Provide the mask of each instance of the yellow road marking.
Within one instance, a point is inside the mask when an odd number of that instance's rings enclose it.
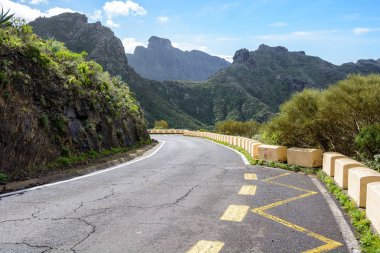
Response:
[[[224,244],[223,242],[217,241],[212,241],[200,240],[202,241],[198,241],[187,253],[217,253],[223,248]]]
[[[264,211],[287,203],[300,199],[308,197],[312,195],[317,194],[317,192],[294,186],[275,182],[271,182],[271,180],[281,177],[289,175],[291,173],[285,173],[278,176],[263,180],[262,181],[282,186],[301,191],[307,192],[298,196],[279,201],[260,207],[250,210],[253,212],[272,220],[285,226],[300,232],[304,233],[309,236],[319,240],[325,243],[325,245],[303,252],[304,253],[319,253],[328,251],[336,248],[343,245],[336,241],[330,239],[318,234],[308,230],[307,229],[297,225],[273,215],[264,212]]]
[[[245,173],[244,175],[244,179],[247,180],[257,180],[257,175],[254,173]]]
[[[290,174],[291,173],[286,173],[276,176],[263,180],[261,181],[268,182],[272,180],[277,178],[286,176]]]
[[[243,185],[238,193],[240,195],[255,195],[256,191],[256,188],[258,188],[254,185]]]
[[[237,205],[230,205],[221,217],[220,219],[222,220],[231,221],[241,222],[243,220],[247,213],[249,209],[249,206]]]

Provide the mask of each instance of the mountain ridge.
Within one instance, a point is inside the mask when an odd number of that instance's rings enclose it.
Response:
[[[206,79],[220,69],[231,65],[225,60],[216,56],[212,56],[202,51],[197,50],[183,51],[177,48],[173,47],[171,41],[168,39],[153,36],[147,41],[149,42],[147,47],[139,46],[136,47],[133,54],[127,54],[127,57],[131,66],[142,76],[146,78],[159,81],[170,80],[178,80],[201,81]]]
[[[228,119],[265,121],[277,112],[281,104],[293,94],[307,88],[323,89],[336,82],[345,79],[347,75],[357,73],[361,74],[380,73],[380,60],[360,60],[356,63],[347,63],[339,66],[335,65],[315,56],[308,56],[302,51],[291,52],[283,46],[273,47],[261,44],[257,50],[239,49],[234,56],[234,62],[227,67],[219,70],[205,81],[169,81],[159,82],[143,78],[139,75],[129,66],[123,48],[117,48],[117,55],[123,59],[119,62],[125,68],[113,68],[114,64],[108,64],[108,61],[114,61],[106,53],[111,48],[105,48],[96,52],[96,57],[103,60],[102,64],[105,70],[118,74],[126,81],[139,100],[151,127],[155,120],[166,119],[173,127],[194,129],[207,127],[215,124],[215,122]],[[49,22],[57,16],[47,19],[40,19],[40,22],[31,22],[32,27],[48,27],[52,31],[56,31],[58,27],[73,30],[66,21]],[[66,45],[84,45],[81,36],[90,32],[86,30],[91,26],[80,24],[81,28],[74,31],[81,33],[73,38],[64,37]],[[87,46],[89,55],[93,55],[98,42],[97,35],[100,42],[104,39],[105,33],[97,32]],[[36,29],[42,38],[57,37],[47,33],[42,29]],[[169,47],[168,41],[162,41],[164,47]],[[76,14],[61,14],[69,17]],[[112,34],[114,40],[121,41]],[[101,45],[100,48],[109,46]]]

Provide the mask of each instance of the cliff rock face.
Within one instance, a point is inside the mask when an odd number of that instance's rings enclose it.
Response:
[[[130,147],[151,140],[146,130],[146,123],[138,106],[128,87],[117,78],[111,78],[108,74],[103,72],[101,66],[94,62],[86,62],[82,55],[71,52],[58,42],[46,42],[39,39],[33,34],[29,32],[15,32],[16,28],[6,28],[10,31],[0,28],[0,37],[5,40],[0,40],[0,143],[0,171],[13,179],[21,179],[43,174],[48,172],[47,165],[61,156],[76,155],[92,150],[99,151],[106,149],[125,147]],[[10,41],[23,41],[18,45],[11,45]]]
[[[149,39],[149,43],[147,48],[140,46],[136,47],[134,54],[126,54],[129,60],[129,64],[141,75],[146,78],[160,81],[167,80],[191,80],[196,81],[205,80],[220,69],[230,65],[228,62],[221,58],[209,55],[203,52],[195,50],[188,52],[173,47],[170,40],[153,36]]]
[[[128,61],[124,54],[124,49],[122,43],[108,27],[102,26],[100,22],[92,23],[88,23],[88,19],[85,15],[77,13],[65,13],[49,18],[38,18],[30,23],[35,33],[44,39],[48,39],[53,38],[64,43],[71,50],[75,52],[80,52],[84,51],[88,53],[87,59],[96,61],[98,63],[112,75],[126,75],[128,70]]]

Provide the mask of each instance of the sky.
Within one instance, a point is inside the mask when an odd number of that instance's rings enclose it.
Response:
[[[40,16],[48,17],[65,12],[78,12],[87,15],[90,22],[100,21],[104,25],[110,27],[118,38],[122,40],[126,53],[133,53],[135,46],[147,46],[148,40],[152,35],[170,39],[173,45],[183,50],[199,50],[231,60],[237,49],[246,48],[252,51],[256,50],[261,43],[271,46],[285,46],[291,51],[304,51],[309,55],[317,56],[338,65],[347,62],[355,62],[360,59],[380,59],[380,0],[130,0],[110,1],[102,0],[0,0],[0,6],[27,21],[31,21]]]

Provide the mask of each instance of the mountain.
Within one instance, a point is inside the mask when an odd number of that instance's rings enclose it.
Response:
[[[68,159],[71,154],[81,156],[85,152],[116,148],[126,148],[149,142],[150,138],[146,130],[146,122],[139,107],[129,89],[125,83],[103,71],[101,66],[93,61],[84,60],[85,53],[81,54],[69,51],[62,42],[52,41],[43,41],[33,34],[29,26],[4,28],[0,29],[0,105],[0,174],[5,174],[12,180],[23,179],[50,172],[49,164],[53,163],[62,158]]]
[[[161,81],[168,80],[187,80],[198,81],[205,80],[219,70],[230,65],[230,63],[223,59],[197,50],[187,51],[183,51],[177,48],[173,47],[170,40],[153,36],[149,40],[147,48],[140,46],[136,47],[133,54],[126,54],[130,65],[142,76],[149,79]]]
[[[101,63],[105,70],[121,76],[135,94],[142,107],[151,127],[154,120],[164,119],[168,121],[172,127],[193,129],[209,127],[219,121],[228,119],[265,121],[277,112],[280,105],[293,94],[308,87],[320,89],[324,89],[331,84],[344,79],[351,73],[367,74],[372,73],[380,73],[380,60],[361,60],[356,63],[348,63],[338,66],[317,57],[307,55],[303,52],[290,52],[284,47],[273,47],[262,45],[255,51],[240,49],[235,53],[232,64],[218,71],[204,81],[168,81],[160,82],[146,79],[141,77],[128,65],[128,61],[122,47],[102,42],[109,40],[115,41],[116,45],[120,45],[121,41],[113,35],[112,31],[98,23],[88,24],[85,16],[81,14],[71,14],[67,13],[49,18],[40,18],[30,24],[38,35],[44,38],[55,38],[65,43],[71,49],[77,52],[84,50]],[[97,34],[90,40],[85,40],[83,34],[92,34]],[[68,35],[59,37],[63,28]],[[114,50],[114,55],[110,57],[107,53]],[[97,24],[98,29],[91,29]],[[124,67],[116,69],[115,65]],[[112,64],[118,58],[118,63]],[[169,42],[164,42],[167,46]]]
[[[143,78],[132,69],[129,65],[121,40],[116,37],[110,28],[103,26],[100,22],[92,23],[88,23],[88,19],[85,15],[77,13],[65,13],[48,18],[41,17],[29,23],[32,27],[34,32],[43,39],[55,39],[64,43],[71,50],[78,53],[84,51],[88,53],[87,59],[97,61],[107,71],[113,75],[118,75],[127,83],[141,105],[145,117],[151,126],[155,120],[164,119],[168,120],[173,127],[183,127],[194,128],[205,127],[205,124],[187,114],[164,98],[158,95],[158,91],[164,89],[164,85],[159,82]]]

